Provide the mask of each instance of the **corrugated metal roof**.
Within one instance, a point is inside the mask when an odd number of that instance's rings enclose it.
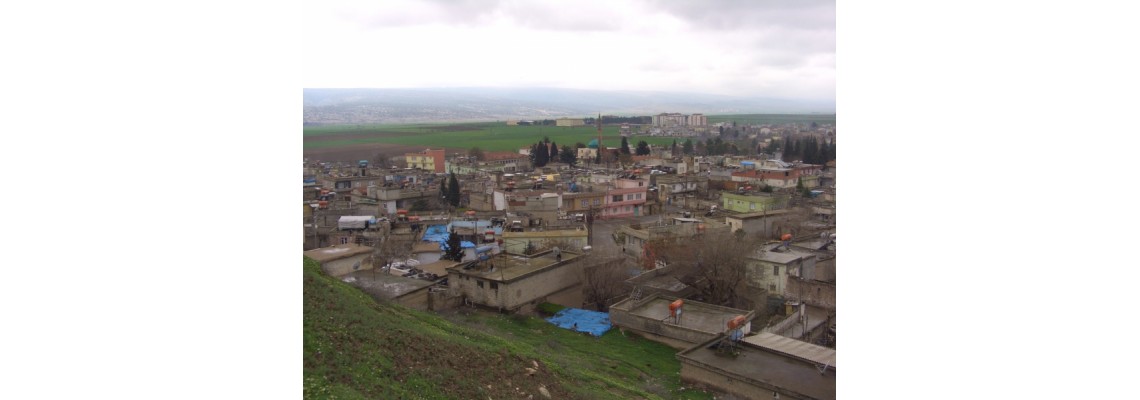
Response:
[[[748,343],[778,352],[820,364],[824,364],[828,365],[832,368],[836,368],[836,350],[806,342],[801,341],[770,333],[763,332],[754,336],[747,337],[743,340]]]

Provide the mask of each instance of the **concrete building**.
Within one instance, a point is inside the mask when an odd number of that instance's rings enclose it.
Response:
[[[651,117],[651,122],[653,126],[664,127],[683,126],[687,125],[687,116],[679,113],[660,113],[662,114],[655,115]]]
[[[405,154],[405,160],[409,168],[424,170],[439,173],[445,172],[445,152],[441,149],[437,150],[425,149],[424,151],[416,153],[409,153]]]
[[[675,196],[695,195],[707,192],[708,188],[708,178],[706,177],[691,175],[659,175],[654,178],[659,192],[660,198],[672,205]],[[683,163],[677,163],[680,165],[686,165]]]
[[[761,333],[754,336],[743,338],[736,347],[729,351],[717,346],[724,341],[726,335],[720,335],[676,354],[681,363],[681,378],[683,382],[705,385],[745,398],[756,399],[780,398],[791,399],[836,399],[836,350],[767,333]]]
[[[643,255],[646,243],[658,240],[684,240],[699,234],[710,234],[727,233],[731,228],[725,224],[700,218],[684,218],[674,217],[663,223],[653,224],[624,225],[617,228],[614,232],[618,246],[622,247],[624,253],[640,259]]]
[[[532,308],[539,303],[547,301],[559,302],[553,299],[563,295],[580,299],[583,254],[577,252],[561,250],[561,261],[550,251],[531,256],[522,256],[501,254],[486,261],[472,262],[459,266],[448,268],[449,284],[467,303],[514,312]]]
[[[303,252],[304,256],[311,258],[319,263],[323,271],[327,274],[336,277],[346,275],[354,271],[364,270],[373,268],[370,261],[373,248],[350,243],[351,244],[340,244],[329,247],[315,249]]]
[[[763,193],[757,193],[741,194],[725,192],[721,196],[722,201],[721,208],[723,210],[741,213],[751,213],[775,210],[785,208],[788,199],[786,197]]]
[[[593,162],[597,155],[598,149],[596,148],[585,147],[583,148],[577,148],[577,159],[579,164],[587,164]]]
[[[743,310],[713,305],[690,300],[684,300],[680,317],[676,319],[670,317],[669,305],[678,298],[651,294],[640,299],[628,298],[610,307],[610,319],[614,325],[633,331],[649,339],[664,343],[678,349],[686,349],[694,344],[709,340],[724,332],[727,322],[736,316],[743,315],[749,322],[755,317],[755,311]],[[751,330],[751,322],[744,325],[743,332]]]
[[[540,248],[552,243],[565,243],[569,248],[563,250],[574,250],[581,249],[587,245],[589,232],[585,225],[572,225],[574,226],[545,227],[541,230],[530,230],[522,232],[511,232],[505,229],[502,234],[503,246],[503,251],[511,254],[522,255],[528,243]]]
[[[779,234],[778,227],[787,225],[789,217],[787,215],[789,210],[783,209],[776,210],[744,213],[732,212],[724,212],[725,223],[731,226],[732,233],[742,229],[747,234],[757,235],[761,237],[768,238],[774,237]]]
[[[817,257],[813,254],[792,249],[777,251],[771,249],[775,245],[765,245],[760,251],[754,252],[746,256],[746,272],[749,285],[757,288],[766,289],[770,295],[783,297],[788,286],[788,277],[799,277],[805,275],[813,275]]]
[[[585,126],[584,119],[580,118],[569,118],[564,117],[556,119],[556,126],[561,127],[568,127]]]
[[[567,214],[586,213],[593,209],[601,210],[606,192],[598,191],[596,192],[563,193],[563,209]]]
[[[549,222],[558,220],[562,197],[558,193],[544,192],[517,191],[504,194],[507,201],[506,211],[513,213],[520,213],[528,215],[532,221],[536,220],[540,223],[543,221]]]
[[[708,125],[707,117],[702,114],[696,113],[698,114],[693,114],[688,117],[687,125],[692,126],[704,126]]]
[[[647,191],[648,187],[647,180],[641,179],[631,179],[619,178],[613,180],[613,187],[607,191],[604,198],[603,209],[599,217],[603,219],[645,215],[643,211],[643,207],[647,199]]]
[[[458,305],[460,299],[453,293],[449,293],[447,286],[440,283],[447,274],[446,268],[459,264],[452,261],[438,261],[431,263],[423,264],[413,270],[408,266],[398,266],[357,271],[341,276],[341,280],[359,289],[377,300],[394,302],[411,308],[423,311],[447,309]]]

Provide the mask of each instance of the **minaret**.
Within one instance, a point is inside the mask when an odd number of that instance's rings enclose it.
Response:
[[[596,127],[598,135],[598,150],[600,151],[602,147],[602,121],[600,113],[599,113],[597,118],[596,121]]]

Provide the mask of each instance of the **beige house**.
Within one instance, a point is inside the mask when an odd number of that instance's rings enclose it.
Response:
[[[340,244],[329,247],[315,249],[303,252],[304,256],[310,257],[319,263],[323,271],[331,276],[338,277],[349,274],[354,271],[364,270],[372,268],[370,259],[373,248],[350,243],[351,244]]]
[[[485,261],[467,263],[447,269],[450,288],[464,298],[464,303],[514,312],[526,307],[531,309],[539,303],[547,301],[560,302],[553,299],[561,295],[580,299],[583,254],[577,252],[563,251],[561,261],[550,251],[531,256],[520,256],[501,254]]]

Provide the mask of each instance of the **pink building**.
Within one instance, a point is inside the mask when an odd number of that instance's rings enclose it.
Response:
[[[648,185],[646,180],[620,179],[613,180],[613,188],[607,191],[604,200],[604,207],[599,218],[616,218],[645,215],[644,205],[646,201]]]

